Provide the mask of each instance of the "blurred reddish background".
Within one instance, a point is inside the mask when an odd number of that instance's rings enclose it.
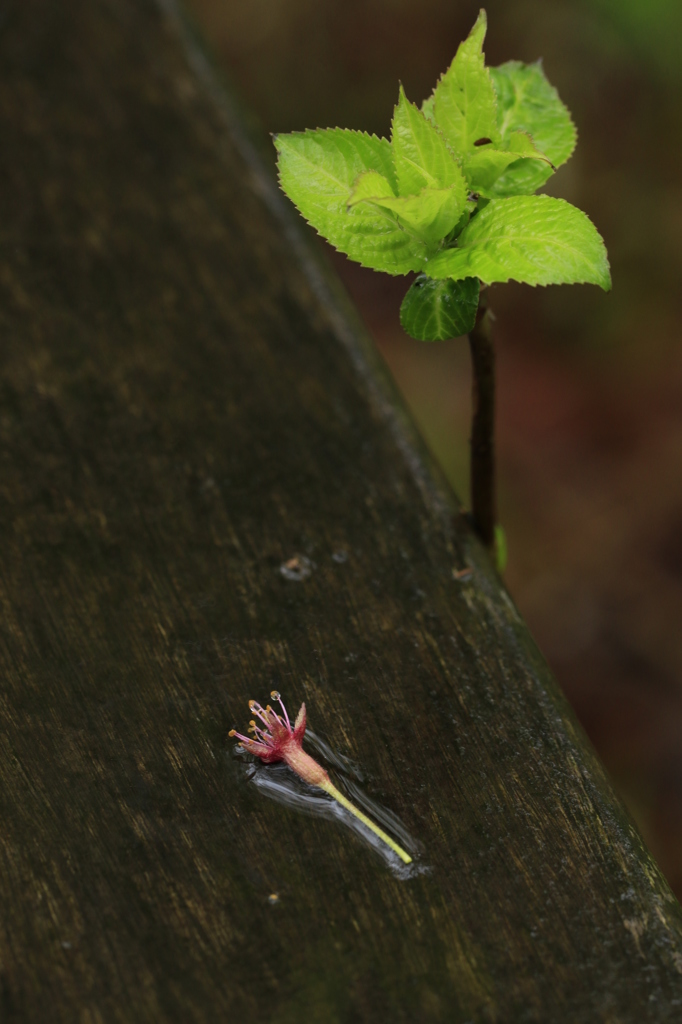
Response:
[[[548,190],[585,208],[607,240],[615,286],[610,296],[590,287],[534,289],[509,284],[491,289],[498,350],[500,516],[509,541],[508,586],[671,884],[682,896],[682,346],[682,5],[678,0],[489,0],[488,63],[543,58],[545,70],[572,112],[579,129],[578,151],[550,182]],[[190,0],[191,11],[229,82],[260,119],[262,133],[339,125],[387,134],[399,79],[413,101],[425,98],[475,20],[478,3],[443,0]],[[400,329],[398,311],[407,282],[359,268],[328,250],[407,400],[424,435],[464,501],[467,497],[467,440],[470,409],[468,350],[464,340],[431,345],[411,341]]]

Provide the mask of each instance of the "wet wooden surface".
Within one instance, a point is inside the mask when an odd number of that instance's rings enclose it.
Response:
[[[0,600],[0,1020],[5,1021],[258,1021],[269,1022],[678,1021],[682,1016],[682,919],[680,910],[623,811],[512,604],[408,423],[336,287],[258,163],[199,51],[166,4],[140,0],[19,0],[3,6],[0,30]],[[264,698],[275,685],[294,708],[305,698],[312,728],[364,770],[364,793],[399,816],[425,848],[413,878],[400,878],[349,828],[266,798],[234,753],[226,732],[247,722],[246,700]],[[296,555],[305,572],[280,571]]]

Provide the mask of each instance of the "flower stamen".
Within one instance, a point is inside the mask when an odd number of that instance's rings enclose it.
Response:
[[[291,728],[290,720],[289,719],[288,714],[284,705],[280,694],[277,690],[273,690],[270,695],[272,699],[278,701],[282,709],[286,723],[287,728]]]

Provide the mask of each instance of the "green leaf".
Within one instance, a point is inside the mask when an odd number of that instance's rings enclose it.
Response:
[[[448,235],[458,222],[466,204],[466,194],[463,187],[455,186],[448,189],[423,189],[418,195],[397,197],[385,191],[386,187],[390,188],[389,182],[373,172],[368,172],[358,178],[358,183],[351,196],[349,205],[353,206],[359,202],[371,203],[396,215],[400,224],[433,247]],[[381,180],[374,183],[374,177]],[[382,194],[378,189],[384,189]]]
[[[511,164],[505,173],[486,191],[486,195],[491,198],[502,198],[520,195],[532,196],[551,177],[555,170],[550,163],[541,163],[537,160],[522,158]]]
[[[505,282],[511,279],[534,285],[569,283],[594,283],[608,291],[611,286],[608,259],[603,241],[586,214],[565,201],[541,195],[492,200],[472,218],[457,240],[457,247],[442,251],[427,262],[425,273],[437,279],[451,277],[456,280],[474,276],[486,283]]]
[[[457,185],[464,194],[466,188],[462,172],[441,133],[407,97],[401,85],[392,125],[392,152],[400,195],[412,195],[426,188],[437,189]]]
[[[360,174],[354,184],[347,205],[352,206],[364,200],[374,200],[381,197],[395,197],[395,193],[388,179],[375,171],[367,171]]]
[[[478,305],[480,285],[478,279],[474,278],[458,281],[448,279],[436,281],[421,273],[409,289],[403,301],[400,312],[401,323],[406,332],[415,339],[425,341],[439,341],[458,337],[471,331],[474,327]]]
[[[538,149],[531,135],[526,130],[514,129],[504,141],[510,152],[514,153],[519,157],[530,157],[551,165],[550,159]]]
[[[476,142],[486,139],[498,145],[502,139],[498,128],[496,94],[489,71],[485,66],[482,47],[486,32],[487,22],[485,11],[482,10],[468,38],[461,43],[452,64],[439,81],[434,92],[434,106],[435,120],[456,155],[465,155],[473,149]]]
[[[503,143],[508,143],[512,133],[520,130],[529,133],[538,149],[557,168],[567,161],[575,148],[577,133],[568,110],[546,78],[540,62],[528,65],[518,61],[511,61],[499,67],[490,69],[497,97],[499,125]],[[496,194],[505,195],[531,192],[542,185],[552,173],[552,168],[523,160],[507,172],[497,185]]]
[[[365,266],[396,275],[423,268],[428,253],[425,243],[401,224],[392,212],[372,204],[360,203],[349,209],[348,204],[359,175],[372,170],[390,183],[395,193],[397,189],[390,144],[385,140],[350,130],[328,129],[276,136],[280,186],[309,223],[338,249]]]
[[[510,61],[497,68],[490,69],[498,101],[499,127],[503,141],[507,142],[513,132],[520,130],[529,133],[537,147],[557,168],[567,161],[575,148],[577,133],[568,110],[559,98],[557,90],[547,80],[540,62],[528,65],[518,61]]]
[[[491,186],[510,165],[519,159],[518,155],[505,150],[501,150],[490,144],[481,147],[465,158],[464,165],[465,174],[470,190],[475,193],[485,195]]]
[[[421,111],[427,120],[435,124],[435,95],[432,93],[422,104]]]
[[[551,174],[552,169],[548,159],[538,152],[531,138],[526,132],[515,131],[510,134],[506,149],[498,149],[491,144],[478,147],[464,162],[464,168],[469,187],[472,191],[485,196],[494,196],[493,187],[503,173],[522,157],[531,157],[533,163],[548,167]]]
[[[441,242],[452,230],[459,221],[466,204],[466,193],[463,186],[455,185],[447,189],[424,189],[417,195],[383,200],[385,207],[392,210],[407,228],[411,229],[431,245]]]

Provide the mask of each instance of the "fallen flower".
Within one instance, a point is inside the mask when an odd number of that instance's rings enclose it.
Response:
[[[253,719],[249,724],[250,738],[230,729],[229,736],[238,738],[246,751],[255,755],[266,763],[284,761],[304,781],[322,789],[357,818],[394,851],[406,865],[412,862],[412,857],[345,797],[332,783],[326,770],[304,751],[302,745],[306,727],[306,707],[302,704],[293,726],[278,692],[273,690],[270,697],[280,703],[282,716],[269,705],[265,708],[253,700],[249,701],[249,710],[262,722],[261,726]]]

